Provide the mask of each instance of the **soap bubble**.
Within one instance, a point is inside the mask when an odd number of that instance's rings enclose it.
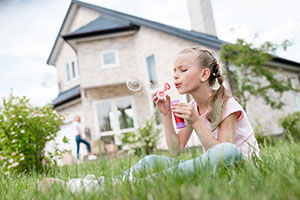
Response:
[[[140,90],[142,86],[141,82],[139,80],[133,79],[129,79],[126,81],[126,85],[128,89],[134,92],[136,92]]]

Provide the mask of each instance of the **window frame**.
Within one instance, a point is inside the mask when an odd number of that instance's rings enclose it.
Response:
[[[97,139],[101,137],[102,136],[108,136],[112,135],[113,136],[120,135],[127,132],[134,131],[137,129],[137,121],[136,108],[134,98],[133,96],[123,96],[125,97],[110,98],[98,100],[93,101],[94,120],[95,124],[96,136]],[[121,129],[119,120],[115,117],[117,117],[117,101],[121,101],[119,100],[130,100],[133,111],[133,123],[134,127],[133,128]],[[97,104],[102,104],[105,103],[109,103],[111,107],[111,110],[113,114],[111,128],[112,126],[112,130],[110,131],[101,132],[99,128],[98,118],[97,113]]]
[[[151,54],[145,57],[146,66],[147,70],[147,75],[148,83],[150,84],[150,88],[153,89],[157,89],[159,84],[159,80],[157,71],[156,62],[156,57],[154,53]],[[149,71],[149,67],[148,64],[147,59],[151,57],[153,57],[154,63],[154,71],[152,68],[151,71],[153,74],[151,74],[152,79],[154,76],[156,79],[156,84],[151,83]]]
[[[65,67],[66,73],[66,77],[67,83],[71,83],[79,79],[80,75],[79,67],[78,63],[77,58],[73,58],[75,59],[72,59],[68,62],[66,63]],[[75,77],[73,77],[73,73],[74,73],[72,66],[72,63],[74,63]],[[69,67],[69,71],[67,70],[67,66]]]
[[[100,59],[101,69],[108,69],[112,68],[119,67],[119,60],[118,51],[116,50],[104,50],[106,51],[101,51],[100,54]],[[115,57],[115,63],[113,64],[105,64],[104,61],[104,55],[109,53],[114,53]]]
[[[298,92],[294,91],[290,91],[290,94],[293,106],[293,110],[295,111],[299,111],[300,109],[300,105]],[[298,80],[297,79],[293,79],[292,77],[291,83],[293,88],[295,88],[297,87],[295,86],[299,84],[300,80],[298,83]]]

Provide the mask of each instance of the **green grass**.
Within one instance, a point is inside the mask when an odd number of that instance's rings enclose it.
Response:
[[[211,199],[300,199],[300,145],[292,142],[279,141],[272,146],[265,145],[261,149],[261,158],[264,160],[257,165],[252,162],[248,162],[232,168],[221,168],[216,174],[207,169],[199,170],[197,176],[183,176],[177,177],[170,174],[159,176],[150,180],[143,179],[138,183],[131,184],[127,183],[113,185],[109,183],[106,184],[103,190],[73,194],[64,188],[58,187],[44,194],[38,191],[38,183],[46,177],[54,177],[66,180],[77,177],[84,177],[88,174],[93,174],[97,177],[101,175],[108,177],[116,176],[143,157],[130,157],[92,162],[70,166],[66,166],[51,170],[46,174],[23,174],[7,176],[1,175],[0,184],[0,199],[107,199]],[[201,154],[196,148],[185,152],[178,159],[189,159]]]

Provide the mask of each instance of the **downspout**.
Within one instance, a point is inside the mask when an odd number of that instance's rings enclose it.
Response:
[[[68,40],[63,37],[62,37],[66,43],[67,42],[69,45],[73,49],[76,55],[76,57],[78,57],[78,53],[77,50],[75,49]],[[79,63],[78,64],[79,64]],[[79,66],[79,65],[78,65]]]

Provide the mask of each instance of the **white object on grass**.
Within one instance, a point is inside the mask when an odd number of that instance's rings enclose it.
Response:
[[[89,155],[88,158],[88,160],[96,160],[97,158],[97,156],[93,155]]]

